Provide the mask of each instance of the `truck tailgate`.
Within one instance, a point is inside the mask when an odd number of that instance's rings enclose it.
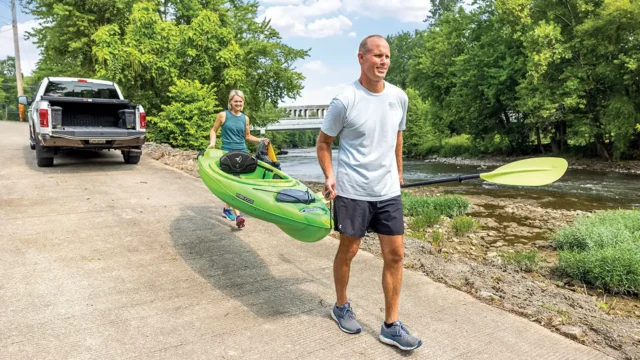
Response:
[[[118,139],[126,139],[140,137],[146,134],[144,131],[130,130],[117,127],[87,126],[65,126],[61,129],[52,129],[52,136],[82,139],[111,139],[109,138]]]

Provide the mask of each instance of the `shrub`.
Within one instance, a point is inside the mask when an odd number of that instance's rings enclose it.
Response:
[[[445,157],[453,157],[465,155],[471,153],[472,147],[470,140],[470,136],[465,134],[466,135],[460,135],[444,140],[442,146],[439,151],[439,155]]]
[[[182,80],[177,80],[175,84],[169,88],[169,97],[172,102],[168,105],[163,105],[162,110],[157,117],[149,117],[149,125],[148,134],[149,140],[159,143],[166,143],[176,148],[198,150],[206,149],[210,142],[209,134],[218,113],[221,109],[216,102],[215,89],[213,85],[202,85],[198,81]],[[221,136],[217,136],[218,144]]]
[[[554,237],[554,242],[559,251],[559,258],[558,269],[561,273],[595,286],[615,293],[640,292],[640,211],[630,210],[613,210],[579,218],[572,224],[559,230]]]

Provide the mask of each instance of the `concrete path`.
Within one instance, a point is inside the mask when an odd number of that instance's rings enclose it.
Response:
[[[138,165],[125,165],[119,152],[94,155],[73,154],[56,157],[54,168],[36,168],[35,153],[28,148],[28,129],[26,123],[0,122],[0,357],[4,359],[323,359],[390,359],[394,358],[451,359],[603,359],[607,356],[569,340],[524,319],[486,305],[461,292],[439,284],[416,272],[405,271],[400,310],[402,320],[425,342],[421,348],[407,355],[378,341],[377,336],[383,317],[383,297],[381,287],[381,260],[362,250],[353,262],[349,296],[364,330],[360,335],[342,334],[328,314],[334,300],[332,261],[338,242],[331,237],[310,245],[293,240],[268,223],[249,218],[245,229],[237,230],[220,216],[221,204],[199,180],[145,157]]]

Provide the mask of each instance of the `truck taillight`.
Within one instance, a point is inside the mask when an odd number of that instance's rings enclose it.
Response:
[[[146,129],[146,113],[142,112],[140,114],[140,128],[142,129]]]
[[[41,109],[39,110],[39,114],[40,126],[43,127],[49,127],[49,122],[48,109]]]

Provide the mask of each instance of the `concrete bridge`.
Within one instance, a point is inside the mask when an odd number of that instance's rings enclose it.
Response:
[[[268,130],[271,131],[287,130],[310,129],[320,129],[324,117],[328,109],[328,105],[311,105],[295,106],[281,106],[280,108],[287,111],[287,117],[283,118],[278,123],[271,124],[266,127],[260,127],[256,128],[252,127],[252,130],[259,130],[262,135]]]

